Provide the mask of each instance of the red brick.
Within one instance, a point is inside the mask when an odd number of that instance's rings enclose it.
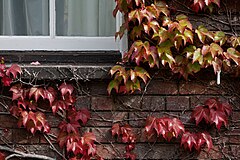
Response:
[[[167,97],[166,98],[166,102],[167,110],[173,111],[177,111],[181,110],[179,111],[189,110],[189,97],[183,96],[184,97],[178,96],[169,96]]]
[[[7,144],[5,143],[11,144],[13,139],[12,130],[13,129],[1,129],[0,132],[0,144]]]
[[[176,82],[172,81],[168,82],[170,81],[168,81],[152,80],[147,88],[146,94],[151,94],[168,95],[173,95],[178,94],[178,86]]]
[[[234,124],[237,125],[237,123],[239,128],[240,126],[240,111],[235,111],[233,112],[231,117]]]
[[[129,96],[120,96],[116,97],[116,102],[117,100],[118,104],[117,106],[115,105],[116,108],[114,109],[126,111],[137,110],[142,110],[141,107],[141,96],[131,95],[127,95]]]
[[[107,127],[112,126],[113,123],[120,122],[126,122],[127,116],[128,118],[128,113],[126,112],[92,112],[91,115],[91,117],[88,123],[87,122],[87,126],[99,126],[97,127],[103,126]]]
[[[51,114],[53,113],[48,113],[50,114],[46,114],[46,118],[48,123],[50,126],[50,127],[54,128],[58,127],[59,123],[62,121],[60,117],[56,114],[56,115]]]
[[[142,105],[141,109],[144,111],[160,111],[165,110],[165,98],[160,96],[144,96],[143,98]]]
[[[197,157],[197,159],[220,159],[224,158],[224,156],[221,151],[222,150],[219,150],[218,146],[213,146],[215,147],[208,152],[206,146],[203,152],[203,150],[202,150]]]
[[[115,108],[114,106],[116,105],[111,97],[107,97],[107,96],[105,97],[92,97],[92,105],[91,109],[94,110],[98,111],[99,110],[110,110],[110,111],[114,109]]]
[[[152,159],[156,160],[163,159],[179,159],[179,155],[175,153],[178,151],[180,145],[179,144],[175,145],[177,144],[145,144],[137,143],[134,152],[137,153],[137,159]]]
[[[24,128],[25,129],[13,129],[12,131],[13,139],[13,143],[22,144],[34,144],[39,143],[40,135],[41,134],[35,133],[34,135],[29,132]]]
[[[124,159],[125,148],[126,144],[118,144],[112,143],[114,144],[105,144],[97,145],[97,154],[104,159]]]
[[[98,142],[102,143],[106,143],[115,142],[116,140],[116,138],[114,137],[112,137],[111,132],[111,127],[105,128],[94,128],[96,127],[92,128],[91,130],[95,135]]]
[[[208,85],[209,84],[204,84],[198,83],[194,81],[195,82],[184,82],[180,83],[180,85],[179,90],[180,94],[188,95],[195,94],[223,94],[223,91],[221,90],[217,90],[217,89],[213,87]]]
[[[50,134],[54,136],[57,137],[59,133],[59,129],[57,128],[51,128],[49,135]],[[40,143],[43,144],[47,144],[45,143],[49,144],[49,143],[42,134],[41,136],[40,134]],[[48,137],[52,144],[53,142],[53,144],[56,143],[57,143],[55,138],[51,138],[51,137],[52,136]]]
[[[80,110],[79,109],[85,108],[89,110],[90,110],[91,101],[89,96],[78,96],[76,100],[76,105],[75,103],[76,109]]]
[[[96,81],[92,81],[89,83],[90,93],[92,95],[108,95],[107,91],[107,87],[110,81],[103,81],[105,80],[100,81],[94,80]]]
[[[16,118],[9,114],[10,115],[0,115],[0,120],[1,124],[0,122],[0,128],[18,128],[17,124],[18,120]]]

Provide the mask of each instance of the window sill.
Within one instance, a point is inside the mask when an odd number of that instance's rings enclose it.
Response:
[[[6,52],[1,52],[1,56],[5,58],[6,65],[16,63],[21,66],[22,70],[23,70],[23,74],[21,78],[42,80],[43,79],[72,79],[81,80],[100,79],[104,79],[109,77],[109,70],[116,62],[121,60],[121,53],[114,51],[110,52],[110,51],[105,52],[101,51],[87,52],[44,52],[46,51],[38,52],[33,52],[11,51]],[[33,62],[38,62],[41,63],[37,65],[31,64]]]

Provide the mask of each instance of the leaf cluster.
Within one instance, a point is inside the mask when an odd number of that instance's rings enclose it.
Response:
[[[133,132],[131,127],[127,124],[126,124],[122,126],[121,126],[117,123],[115,123],[112,127],[111,131],[112,135],[113,136],[117,136],[123,143],[127,143],[127,146],[125,147],[126,151],[125,156],[127,159],[135,160],[136,158],[136,153],[135,155],[132,151],[134,150],[136,141],[136,136]]]
[[[180,74],[182,76],[187,79],[189,75],[196,73],[205,68],[212,67],[215,73],[222,71],[227,72],[232,72],[232,68],[239,65],[240,59],[239,45],[240,45],[239,37],[235,36],[228,36],[222,31],[210,31],[202,25],[201,25],[194,29],[191,23],[186,15],[180,14],[175,17],[171,16],[171,11],[167,4],[164,0],[145,1],[139,0],[134,1],[124,0],[116,0],[117,4],[114,12],[114,16],[119,11],[123,13],[125,22],[124,22],[116,36],[121,38],[126,31],[128,32],[129,41],[132,42],[128,51],[124,54],[122,63],[127,64],[133,64],[132,66],[144,67],[146,71],[146,68],[168,68],[174,73]],[[127,81],[129,77],[135,77],[134,72],[130,71],[126,72],[124,67],[114,66],[111,71],[112,76],[115,73],[114,79],[108,87],[109,94],[114,87],[118,93],[118,88],[125,88],[121,93],[131,93],[136,90],[139,90],[139,81],[135,80],[133,82]],[[207,6],[215,4],[220,7],[220,0],[194,0],[192,6],[197,12]],[[149,77],[147,72],[144,73]],[[146,79],[144,78],[144,82],[146,83]],[[123,84],[121,79],[125,82]]]

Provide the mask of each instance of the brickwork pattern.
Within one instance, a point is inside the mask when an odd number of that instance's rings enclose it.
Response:
[[[125,124],[126,123],[130,124],[137,136],[137,140],[136,147],[134,151],[137,155],[137,159],[190,159],[195,158],[202,159],[235,158],[239,158],[240,152],[240,104],[239,93],[240,82],[236,79],[222,81],[222,85],[216,85],[215,80],[193,81],[186,81],[170,80],[166,81],[158,79],[154,79],[146,89],[146,92],[129,95],[116,95],[108,96],[106,90],[107,83],[103,81],[97,81],[85,83],[80,82],[86,86],[83,90],[86,90],[77,97],[76,107],[81,108],[88,108],[91,112],[91,119],[83,129],[83,131],[92,131],[96,136],[98,142],[97,146],[99,155],[105,159],[123,159],[126,145],[119,142],[116,138],[112,137],[110,132],[111,126],[115,123]],[[233,105],[234,111],[229,122],[229,126],[225,129],[223,126],[219,134],[213,126],[210,131],[214,141],[214,148],[208,153],[205,148],[199,153],[185,151],[180,145],[179,139],[175,139],[170,142],[166,141],[161,137],[148,140],[144,133],[145,119],[151,115],[158,117],[166,116],[177,117],[183,121],[187,130],[195,130],[194,123],[189,121],[189,117],[194,106],[203,103],[208,97],[217,97],[224,101],[228,101]],[[51,148],[51,147],[44,137],[39,133],[32,135],[28,133],[23,129],[18,129],[16,120],[12,116],[5,113],[5,109],[1,108],[0,120],[0,131],[1,137],[0,141],[1,145],[7,144],[14,145],[16,149],[30,153],[43,154],[60,160],[60,157]],[[56,135],[58,125],[61,120],[50,114],[47,114],[47,118],[50,125],[52,127],[51,134]],[[63,151],[57,147],[56,141],[51,141],[61,153]],[[87,95],[83,93],[88,93]]]

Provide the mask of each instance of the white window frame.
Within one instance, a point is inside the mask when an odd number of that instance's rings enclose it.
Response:
[[[101,50],[108,51],[120,51],[122,54],[126,50],[127,46],[127,40],[126,35],[120,40],[115,38],[114,36],[108,37],[96,37],[74,36],[56,36],[56,11],[55,4],[56,0],[49,0],[49,28],[50,36],[0,36],[0,50],[8,50],[31,51],[40,51],[44,50],[49,51],[98,51],[96,50],[103,51]],[[118,12],[116,19],[116,27],[118,31],[122,22],[122,15]]]

